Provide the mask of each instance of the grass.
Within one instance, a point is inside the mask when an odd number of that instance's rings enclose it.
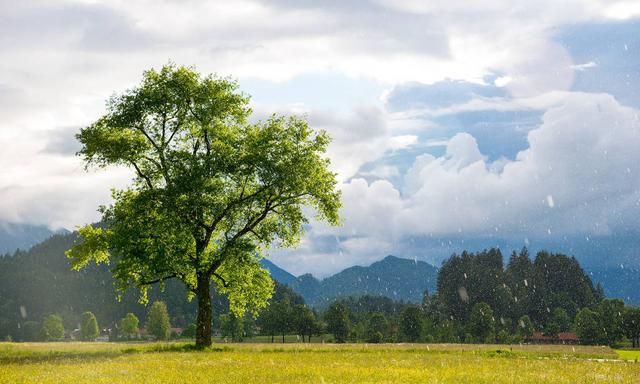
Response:
[[[197,352],[186,343],[0,343],[0,383],[196,383],[200,382],[237,383],[489,383],[640,383],[640,365],[632,361],[615,360],[619,353],[636,351],[615,351],[604,347],[560,346],[523,346],[420,344],[392,344],[378,345],[356,344],[339,345],[321,344],[215,344],[213,348]]]
[[[620,359],[638,362],[639,360],[640,362],[640,350],[635,349],[637,350],[615,350],[618,355]]]

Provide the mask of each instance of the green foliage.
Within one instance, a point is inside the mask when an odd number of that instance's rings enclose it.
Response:
[[[553,312],[552,316],[545,325],[544,330],[544,334],[553,338],[557,338],[560,332],[566,332],[570,329],[571,325],[571,320],[563,308],[556,308]]]
[[[125,317],[121,319],[120,323],[121,327],[121,331],[124,336],[130,338],[138,336],[139,332],[139,320],[137,316],[136,317],[134,313],[128,312]]]
[[[337,302],[330,305],[324,316],[327,326],[327,330],[334,335],[335,341],[339,343],[344,343],[349,335],[350,325],[348,309],[345,305],[339,302]]]
[[[64,336],[64,329],[62,319],[60,316],[52,314],[52,315],[47,316],[43,319],[42,326],[40,332],[40,339],[46,341],[52,341],[61,340]]]
[[[381,343],[385,341],[388,337],[387,335],[390,333],[389,328],[389,323],[387,319],[383,313],[377,312],[373,312],[369,317],[366,327],[366,341],[370,343]]]
[[[35,321],[27,321],[22,324],[21,330],[22,328],[22,339],[25,341],[29,341],[33,342],[38,340],[40,336],[41,324]]]
[[[607,345],[612,346],[621,341],[624,335],[623,321],[624,305],[624,301],[617,299],[605,299],[599,303],[597,310],[600,320],[601,333],[600,342]]]
[[[422,312],[419,308],[414,306],[409,306],[401,313],[400,328],[402,333],[406,339],[411,342],[416,342],[420,337],[422,333],[423,325],[423,316]]]
[[[625,332],[625,336],[630,339],[634,348],[640,347],[640,308],[636,307],[626,307],[623,316],[623,325]]]
[[[315,313],[308,307],[304,305],[298,305],[292,306],[293,322],[293,327],[297,334],[302,336],[304,342],[305,336],[308,336],[308,340],[310,340],[311,336],[318,334],[320,330],[320,326],[317,321]]]
[[[518,329],[517,334],[521,336],[524,339],[531,337],[533,335],[534,329],[533,323],[528,315],[524,315],[519,319],[518,324]]]
[[[169,338],[171,329],[167,308],[165,302],[156,301],[150,308],[145,327],[148,334],[152,335],[159,340],[166,340]]]
[[[476,342],[491,342],[495,334],[495,322],[493,312],[490,306],[486,303],[476,303],[473,307],[466,327],[467,331]]]
[[[501,252],[495,248],[477,253],[464,252],[460,255],[453,255],[443,263],[438,276],[438,297],[444,306],[447,316],[452,316],[456,321],[466,322],[474,305],[480,302],[488,303],[498,319],[516,319],[528,314],[535,324],[546,325],[553,315],[551,309],[562,308],[571,320],[580,308],[596,305],[601,297],[597,289],[574,257],[540,251],[533,262],[529,258],[528,250],[524,247],[521,252],[512,254],[506,269],[503,268]]]
[[[81,238],[67,253],[76,269],[90,261],[105,262],[107,253],[120,290],[133,286],[138,287],[144,302],[149,284],[179,278],[197,299],[200,306],[197,345],[210,345],[211,312],[208,289],[212,282],[229,297],[231,309],[238,318],[248,307],[255,314],[265,305],[274,287],[257,262],[259,251],[277,241],[280,246],[296,246],[307,220],[303,207],[314,207],[318,219],[334,224],[339,222],[340,195],[335,175],[328,169],[329,161],[323,156],[330,140],[326,132],[314,132],[302,118],[274,116],[264,121],[253,124],[247,122],[250,115],[249,98],[238,91],[238,85],[233,81],[212,76],[203,77],[192,69],[169,64],[159,71],[147,70],[140,85],[110,99],[106,114],[76,135],[82,146],[80,153],[88,166],[127,166],[136,172],[134,184],[128,189],[113,192],[114,205],[102,209],[104,230],[85,228],[80,230]]]
[[[588,308],[582,308],[576,316],[574,326],[577,336],[581,343],[586,344],[597,344],[601,338],[600,317],[597,312],[595,312]]]
[[[78,270],[85,266],[91,261],[98,263],[108,263],[109,259],[109,254],[108,250],[109,246],[108,239],[108,233],[99,227],[87,226],[78,228],[78,236],[83,239],[83,241],[75,244],[73,248],[69,249],[66,253],[66,256],[71,260],[73,269]]]
[[[491,249],[475,254],[464,251],[460,256],[454,255],[444,262],[439,272],[438,279],[438,294],[445,304],[449,313],[454,319],[464,322],[469,318],[471,308],[476,304],[484,301],[497,311],[497,316],[510,317],[508,311],[508,304],[513,300],[510,291],[506,286],[506,278],[503,271],[502,253],[497,249]]]
[[[187,338],[194,338],[196,334],[196,325],[195,323],[191,323],[187,325],[187,326],[183,331],[181,335],[182,337]]]
[[[80,327],[82,340],[87,341],[92,341],[96,339],[100,334],[100,333],[96,317],[92,312],[88,311],[82,314]]]
[[[242,318],[238,318],[232,314],[223,314],[219,316],[220,324],[220,329],[222,337],[230,337],[232,341],[242,341],[243,337],[243,333],[244,327]]]
[[[496,343],[501,344],[506,344],[510,343],[511,339],[511,335],[504,328],[497,333],[496,338]]]

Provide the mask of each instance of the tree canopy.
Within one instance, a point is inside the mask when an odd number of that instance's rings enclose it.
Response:
[[[265,121],[248,123],[251,112],[248,96],[240,92],[235,81],[210,75],[203,77],[193,69],[169,64],[158,70],[145,71],[140,85],[111,98],[107,104],[107,113],[77,135],[82,147],[79,153],[88,167],[125,166],[136,172],[130,188],[113,191],[114,204],[101,208],[103,226],[86,226],[79,230],[80,240],[67,252],[77,270],[91,261],[109,263],[121,291],[132,285],[140,290],[144,301],[148,285],[174,278],[180,279],[198,300],[197,345],[204,346],[211,344],[211,304],[209,296],[211,284],[229,297],[231,309],[239,318],[248,307],[256,313],[272,294],[273,284],[267,273],[257,262],[262,252],[273,243],[286,247],[296,245],[308,220],[304,207],[313,208],[318,219],[336,225],[339,221],[340,195],[334,173],[329,170],[329,160],[323,156],[331,138],[324,132],[315,132],[303,118],[273,115]]]
[[[81,319],[81,334],[82,340],[88,341],[92,341],[96,339],[100,334],[100,332],[96,317],[92,312],[88,311],[82,314]]]
[[[159,340],[166,340],[170,337],[171,327],[169,317],[166,305],[164,302],[156,301],[150,308],[146,323],[146,329],[147,333],[154,336]]]

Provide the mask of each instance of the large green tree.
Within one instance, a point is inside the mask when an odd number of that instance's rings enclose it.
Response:
[[[414,306],[410,306],[405,309],[402,313],[400,319],[400,325],[401,331],[404,336],[408,341],[412,342],[416,342],[420,337],[422,333],[423,323],[423,313],[419,308]]]
[[[92,312],[88,311],[81,314],[81,322],[80,327],[82,340],[88,341],[92,341],[96,339],[100,334],[99,327],[95,316]]]
[[[147,333],[154,336],[159,340],[166,340],[170,337],[171,327],[169,317],[165,302],[157,301],[156,300],[150,308],[146,323],[146,329]]]
[[[640,308],[636,307],[626,307],[623,316],[623,326],[625,334],[631,341],[634,348],[640,347]]]
[[[137,337],[139,333],[139,320],[135,314],[131,313],[127,313],[125,317],[120,320],[121,330],[122,334],[128,338]]]
[[[480,302],[474,305],[467,323],[467,332],[478,342],[488,343],[493,341],[495,333],[495,321],[492,309],[487,303]]]
[[[602,331],[600,317],[598,313],[588,308],[582,308],[577,314],[574,321],[574,327],[580,343],[585,344],[598,344],[601,340],[601,333]]]
[[[68,253],[76,270],[91,262],[110,262],[120,291],[132,286],[139,288],[144,301],[148,285],[174,278],[180,279],[198,300],[196,346],[211,345],[212,313],[210,295],[211,284],[229,297],[232,312],[239,316],[248,308],[255,312],[265,305],[273,290],[273,284],[267,273],[257,262],[261,252],[274,242],[281,246],[295,246],[307,221],[305,206],[314,208],[318,219],[334,224],[339,222],[340,195],[325,152],[330,139],[325,132],[315,132],[302,118],[273,116],[265,121],[249,124],[249,98],[238,90],[237,82],[213,76],[202,76],[192,69],[169,64],[158,71],[145,71],[141,84],[109,99],[107,113],[77,135],[82,147],[79,153],[89,167],[126,166],[135,172],[134,181],[130,188],[113,192],[114,204],[101,209],[103,226],[88,226],[79,230],[80,240]]]
[[[339,343],[345,343],[351,326],[349,318],[349,313],[347,308],[342,302],[336,302],[331,304],[324,316],[327,326],[327,331],[333,334],[336,342]]]

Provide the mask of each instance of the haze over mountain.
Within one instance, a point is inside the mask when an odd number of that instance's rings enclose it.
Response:
[[[302,296],[308,304],[321,307],[334,298],[344,296],[379,295],[407,302],[420,303],[425,290],[431,293],[435,292],[438,268],[422,261],[388,256],[367,266],[353,266],[320,280],[309,273],[295,276],[268,259],[262,259],[261,263],[279,283],[288,285]],[[70,247],[75,235],[71,233],[60,233],[36,245],[33,250],[22,252],[19,258],[9,256],[4,262],[5,273],[9,276],[0,282],[0,286],[5,286],[4,294],[0,287],[0,296],[11,297],[7,292],[29,292],[28,295],[43,296],[43,302],[59,302],[64,309],[57,286],[64,291],[67,277],[73,281],[80,279],[92,279],[85,274],[69,270],[69,263],[63,252]],[[640,272],[632,267],[602,268],[595,268],[591,266],[585,268],[596,283],[601,283],[607,296],[621,298],[630,303],[640,304]],[[93,268],[90,273],[100,273],[101,288],[100,297],[107,297],[99,300],[104,302],[113,297],[113,288],[110,283],[111,279],[105,266]],[[22,232],[5,233],[6,244],[14,244],[24,238],[23,233],[30,233],[28,227]],[[84,289],[79,289],[86,293],[81,301],[91,302],[93,300]],[[38,235],[50,237],[52,233],[34,231]],[[176,306],[180,298],[172,298],[171,300]],[[46,299],[47,295],[54,295],[57,299]],[[26,248],[30,248],[31,242],[24,242]],[[29,274],[33,274],[35,281],[29,278]],[[22,277],[16,279],[16,273]]]
[[[18,249],[27,250],[37,243],[41,242],[56,233],[45,226],[39,225],[19,224],[4,222],[0,222],[0,255],[14,252]],[[66,231],[62,231],[59,233],[63,233]]]
[[[289,285],[312,305],[321,307],[339,297],[368,295],[377,296],[385,296],[395,300],[416,303],[421,303],[425,291],[434,292],[436,288],[437,276],[437,269],[431,265],[422,261],[403,259],[391,255],[368,266],[354,266],[346,269],[336,274],[321,280],[316,279],[310,274],[303,274]]]

